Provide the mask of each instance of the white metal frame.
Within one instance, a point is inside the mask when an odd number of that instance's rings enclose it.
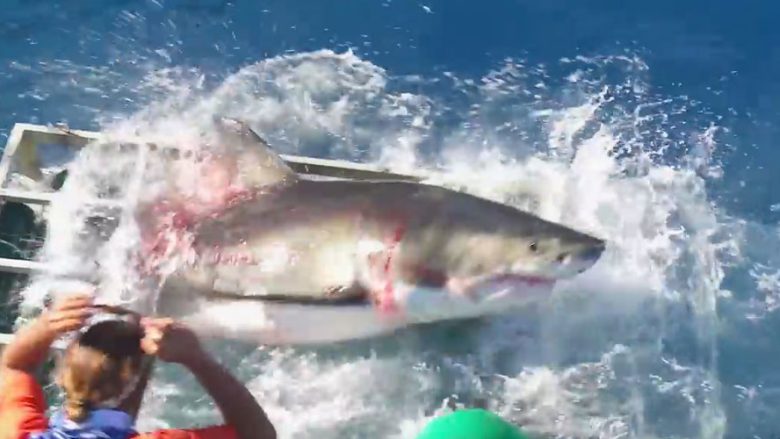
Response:
[[[15,172],[19,173],[38,181],[42,175],[37,149],[40,144],[54,144],[70,147],[75,152],[93,141],[101,138],[100,133],[96,132],[22,123],[16,123],[10,134],[0,164],[0,202],[5,200],[33,204],[49,204],[53,194],[17,190],[6,187],[8,177]],[[419,181],[423,176],[417,175],[395,173],[389,170],[369,165],[339,160],[333,160],[282,154],[282,159],[298,173],[323,176],[356,179],[395,179]]]

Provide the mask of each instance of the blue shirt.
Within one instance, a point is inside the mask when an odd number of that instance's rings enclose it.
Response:
[[[58,412],[49,420],[49,430],[29,435],[29,439],[126,439],[136,434],[133,427],[134,423],[133,418],[123,411],[111,409],[99,409],[91,412],[86,420],[79,423],[69,420],[62,411]]]

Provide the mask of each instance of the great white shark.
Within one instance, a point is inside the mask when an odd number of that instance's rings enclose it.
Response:
[[[226,182],[241,179],[244,188],[236,193],[225,192],[231,201],[187,223],[187,251],[164,281],[159,296],[158,312],[180,318],[201,333],[267,344],[322,343],[387,334],[409,325],[503,313],[550,294],[556,281],[578,275],[597,263],[606,245],[603,240],[506,205],[442,187],[407,181],[314,180],[295,173],[269,145],[243,122],[230,119],[216,120],[218,140],[236,152],[234,160],[220,169]],[[223,184],[211,179],[212,189]]]

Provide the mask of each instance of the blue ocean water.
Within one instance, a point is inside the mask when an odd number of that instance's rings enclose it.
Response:
[[[546,437],[687,437],[772,438],[780,435],[780,375],[777,357],[780,334],[780,172],[776,172],[780,82],[780,29],[776,24],[780,5],[767,1],[527,1],[459,2],[443,0],[312,1],[121,0],[29,1],[6,0],[0,9],[0,138],[6,137],[14,122],[66,123],[75,128],[100,129],[144,111],[148,118],[164,117],[163,109],[197,108],[212,96],[217,106],[256,120],[280,148],[308,154],[374,160],[405,145],[394,137],[413,138],[417,154],[437,163],[454,143],[474,149],[495,147],[517,161],[542,153],[552,162],[581,167],[575,156],[606,132],[614,139],[619,177],[638,177],[672,171],[676,177],[655,179],[645,210],[668,208],[658,186],[682,187],[658,229],[680,242],[659,283],[660,296],[646,312],[631,311],[630,317],[609,314],[612,323],[585,321],[576,330],[552,329],[529,345],[558,344],[515,368],[479,371],[480,360],[469,363],[468,386],[454,377],[451,393],[478,393],[491,386],[482,375],[512,375],[516,380],[499,389],[502,412]],[[534,383],[562,382],[585,364],[598,364],[610,373],[598,377],[583,373],[576,385],[534,394]],[[391,436],[392,427],[365,428],[358,414],[346,420],[358,437]],[[470,356],[452,347],[429,361],[446,369]],[[330,371],[333,380],[363,363],[353,359]],[[426,407],[432,408],[449,392],[442,379]],[[490,352],[502,361],[521,347],[503,346]],[[305,370],[300,356],[279,360],[285,367]],[[291,430],[290,437],[315,437],[319,428]],[[585,288],[621,290],[619,279]],[[582,309],[569,305],[550,312],[560,317]],[[346,95],[347,107],[336,117],[332,107]],[[598,343],[574,337],[584,332],[597,334]],[[554,376],[544,380],[530,364]],[[393,394],[399,404],[414,397]],[[375,401],[368,397],[359,403],[370,407]],[[640,269],[654,262],[638,261]]]

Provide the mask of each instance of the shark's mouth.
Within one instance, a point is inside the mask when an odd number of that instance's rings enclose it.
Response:
[[[503,273],[505,274],[493,275],[483,281],[489,282],[504,283],[519,283],[526,284],[531,286],[553,284],[555,283],[555,279],[552,279],[539,276],[535,276],[510,273]]]
[[[509,291],[515,291],[519,287],[521,292],[528,288],[539,288],[552,287],[557,280],[540,276],[529,275],[514,273],[501,273],[478,276],[466,279],[461,279],[451,278],[447,283],[446,288],[450,291],[456,294],[461,294],[475,299],[481,296],[489,295],[498,290]]]

